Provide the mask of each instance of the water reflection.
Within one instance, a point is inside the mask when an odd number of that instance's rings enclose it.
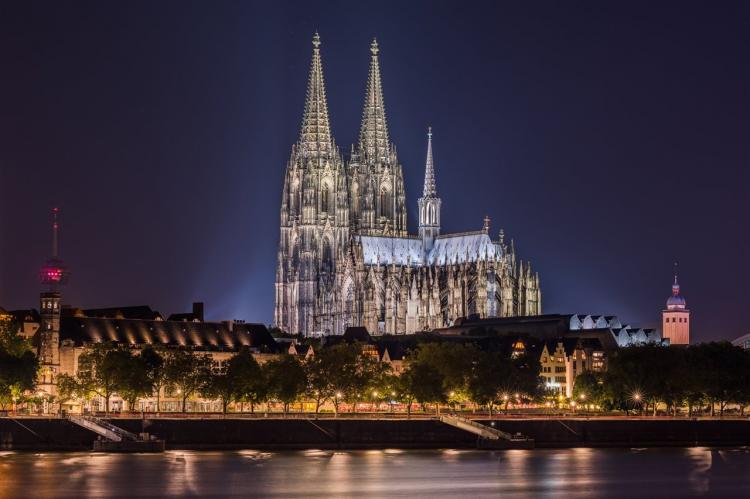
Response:
[[[402,450],[267,452],[249,450],[230,452],[171,451],[160,455],[134,455],[75,453],[32,453],[0,452],[0,497],[191,497],[202,496],[343,498],[356,497],[428,497],[432,499],[462,497],[564,498],[635,497],[750,497],[750,453],[746,448],[718,450],[703,448],[687,449],[593,449],[485,451],[450,450],[436,451],[406,451]]]

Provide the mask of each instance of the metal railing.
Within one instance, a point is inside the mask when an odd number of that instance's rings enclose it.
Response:
[[[445,415],[440,417],[440,421],[444,423],[475,434],[483,438],[491,440],[498,440],[502,439],[510,441],[524,439],[523,437],[517,437],[511,434],[483,424],[475,422],[469,419],[458,416],[449,416]]]
[[[140,438],[136,435],[106,421],[90,416],[81,416],[69,415],[68,420],[75,424],[92,431],[109,440],[117,442],[125,440],[137,441]]]

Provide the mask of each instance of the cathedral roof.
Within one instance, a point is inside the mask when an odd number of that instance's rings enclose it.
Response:
[[[442,235],[437,238],[431,251],[426,254],[423,250],[422,240],[417,238],[366,236],[359,237],[363,252],[364,265],[389,265],[394,264],[399,266],[410,265],[443,265],[453,263],[473,262],[485,259],[494,259],[500,255],[500,249],[484,231]]]
[[[481,231],[473,233],[448,234],[439,236],[435,241],[434,246],[428,256],[427,261],[428,265],[442,265],[450,263],[463,263],[469,261],[476,261],[484,259],[492,259],[500,255],[500,249],[493,243],[487,233]]]
[[[368,236],[360,236],[359,238],[363,251],[364,265],[388,265],[395,264],[399,266],[424,264],[424,257],[421,239],[414,238],[394,237]]]

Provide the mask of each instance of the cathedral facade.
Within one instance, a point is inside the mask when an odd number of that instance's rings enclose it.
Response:
[[[294,145],[286,168],[281,206],[280,235],[276,272],[274,324],[285,331],[307,335],[342,334],[348,326],[364,326],[373,334],[403,334],[449,326],[459,317],[503,317],[541,314],[541,296],[538,273],[533,273],[530,265],[517,259],[513,241],[506,245],[502,229],[496,241],[490,238],[488,218],[482,230],[442,235],[440,221],[441,201],[438,196],[432,150],[432,132],[428,132],[424,187],[418,202],[419,228],[416,236],[407,232],[407,210],[403,170],[388,134],[376,41],[371,44],[371,59],[359,140],[343,158],[331,134],[319,42],[317,33],[313,40],[313,53],[299,141]]]

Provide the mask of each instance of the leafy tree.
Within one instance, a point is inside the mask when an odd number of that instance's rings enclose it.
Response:
[[[743,393],[746,389],[744,383],[748,379],[745,375],[748,362],[748,352],[727,342],[712,342],[698,345],[699,353],[703,360],[703,366],[705,381],[705,395],[711,405],[711,415],[714,416],[714,404],[719,403],[720,415],[722,417],[727,403],[743,401],[744,397]]]
[[[444,389],[446,393],[465,390],[471,372],[475,361],[479,356],[480,352],[475,345],[449,342],[432,342],[420,344],[415,357],[417,361],[430,365],[441,373],[444,381]]]
[[[136,355],[132,352],[123,348],[121,348],[112,353],[118,374],[117,391],[126,403],[130,412],[134,411],[138,399],[151,395],[154,389],[153,380],[149,359],[145,358],[141,355]]]
[[[266,379],[263,370],[247,347],[243,347],[240,351],[230,359],[228,367],[228,373],[236,391],[235,395],[237,400],[250,403],[252,414],[256,405],[266,400],[268,395],[268,388]]]
[[[491,352],[478,352],[476,356],[476,361],[472,367],[467,386],[467,390],[470,397],[477,404],[486,406],[491,417],[494,404],[496,403],[503,388],[508,386],[511,375],[512,364],[508,359],[499,353]]]
[[[445,378],[439,369],[427,362],[416,360],[412,360],[400,377],[400,389],[402,396],[407,402],[408,413],[410,416],[411,401],[415,400],[421,404],[424,408],[426,404],[432,403],[436,404],[436,412],[439,412],[439,404],[446,402]]]
[[[592,372],[584,372],[575,378],[572,395],[575,400],[598,405],[602,405],[604,398],[603,382],[599,374]]]
[[[225,415],[231,403],[243,400],[249,400],[253,405],[264,398],[267,391],[261,369],[248,348],[244,347],[227,361],[224,366],[216,366],[211,370],[205,373],[204,384],[200,392],[208,398],[218,398],[222,404],[222,411]]]
[[[342,399],[350,401],[356,400],[357,395],[363,391],[367,382],[367,371],[370,365],[363,358],[361,345],[357,343],[341,343],[321,350],[311,359],[307,362],[306,369],[309,376],[309,382],[307,393],[311,393],[316,401],[316,413],[323,401],[328,400],[333,401],[335,413],[339,412],[339,405]]]
[[[156,393],[156,412],[160,412],[161,393],[167,382],[165,365],[164,350],[160,348],[158,350],[150,345],[142,350],[140,355],[147,368],[150,384],[152,389],[152,393]]]
[[[105,412],[108,413],[110,408],[110,398],[117,391],[122,371],[122,358],[118,352],[119,348],[112,342],[93,343],[79,358],[77,381],[79,391],[86,393],[93,392],[105,399]]]
[[[278,359],[269,362],[264,366],[267,373],[270,394],[276,399],[283,403],[285,416],[288,413],[289,405],[297,400],[305,391],[307,384],[307,379],[305,370],[301,363],[293,356],[286,355]]]
[[[216,399],[220,400],[222,407],[222,413],[226,414],[228,409],[228,405],[236,399],[238,393],[232,378],[229,375],[227,367],[214,363],[213,367],[204,371],[202,377],[202,382],[199,390],[202,396],[209,399]]]
[[[165,359],[164,367],[165,383],[166,387],[172,391],[176,391],[180,395],[181,403],[181,412],[185,412],[186,403],[188,399],[200,390],[205,384],[206,377],[212,368],[212,361],[209,355],[197,355],[192,351],[185,349],[177,349],[169,352]]]
[[[523,398],[534,399],[540,397],[544,392],[542,380],[539,374],[541,369],[540,361],[538,356],[529,355],[525,353],[510,359],[511,368],[508,393],[518,394]],[[506,400],[506,410],[507,408],[507,398]]]
[[[57,376],[56,382],[57,386],[58,401],[60,405],[60,410],[62,413],[62,406],[66,403],[78,397],[83,398],[83,394],[79,393],[79,385],[76,377],[65,373],[62,373]]]
[[[19,399],[24,392],[33,390],[34,388],[39,368],[39,363],[30,343],[18,334],[18,328],[16,322],[0,319],[0,406],[5,407],[9,404]]]

